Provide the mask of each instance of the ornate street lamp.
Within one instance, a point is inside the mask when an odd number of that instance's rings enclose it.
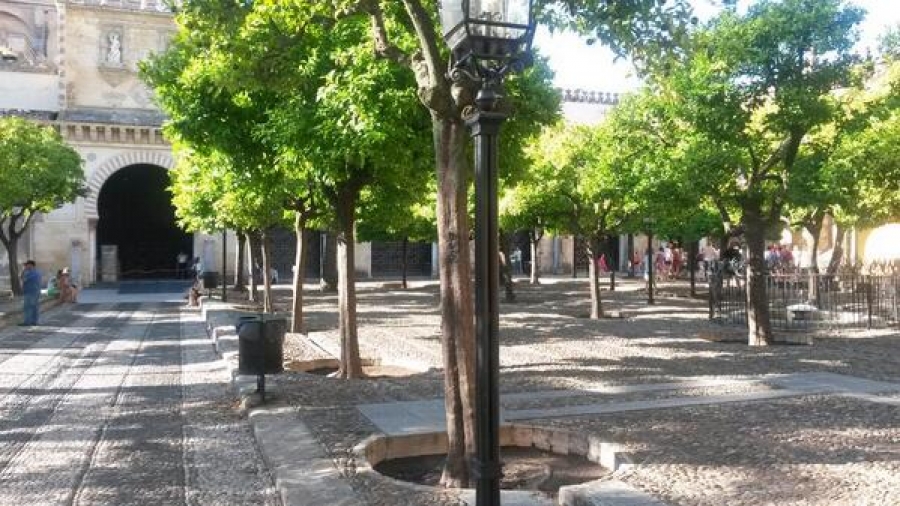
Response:
[[[450,77],[454,82],[467,81],[481,86],[475,98],[475,107],[464,112],[466,123],[470,127],[475,149],[475,306],[476,328],[476,456],[471,469],[476,480],[476,506],[500,506],[500,479],[502,475],[499,439],[500,416],[499,395],[499,270],[497,186],[498,142],[499,128],[507,116],[497,109],[502,81],[506,74],[521,70],[530,63],[530,50],[534,27],[531,0],[440,0],[440,10],[444,38],[451,50]]]
[[[441,0],[440,7],[444,38],[453,53],[456,64],[464,64],[470,59],[482,64],[486,61],[498,62],[519,60],[529,53],[534,30],[531,0]]]

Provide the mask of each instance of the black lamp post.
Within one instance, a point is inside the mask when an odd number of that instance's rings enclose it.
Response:
[[[476,204],[475,215],[475,293],[476,344],[476,457],[471,467],[476,481],[476,506],[500,506],[500,481],[503,466],[500,461],[499,350],[499,275],[497,177],[499,129],[507,115],[497,110],[502,82],[507,73],[523,70],[530,58],[530,48],[534,30],[531,0],[440,0],[440,12],[444,38],[451,50],[451,68],[449,77],[455,82],[468,82],[480,85],[473,107],[463,113],[474,140]]]
[[[647,284],[648,298],[647,302],[651,305],[655,304],[654,297],[654,274],[653,269],[655,254],[653,247],[653,226],[655,222],[655,218],[651,217],[644,218],[644,222],[647,227],[648,235],[648,241],[646,259],[647,257],[647,267],[648,279]]]

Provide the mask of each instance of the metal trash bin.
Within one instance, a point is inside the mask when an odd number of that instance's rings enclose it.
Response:
[[[265,402],[265,374],[283,373],[283,349],[284,337],[287,330],[287,320],[284,318],[261,315],[256,316],[240,316],[237,324],[239,349],[238,364],[238,374],[257,375],[257,391],[260,395],[263,402]]]
[[[203,289],[208,291],[217,288],[219,284],[219,273],[216,271],[208,271],[202,273],[201,281]]]
[[[274,374],[283,372],[283,348],[284,338],[287,328],[287,322],[284,318],[258,316],[260,317],[243,317],[238,326],[239,358],[238,373],[251,375]]]

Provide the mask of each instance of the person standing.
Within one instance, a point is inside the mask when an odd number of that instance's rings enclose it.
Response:
[[[202,280],[203,274],[203,265],[199,257],[195,257],[191,266],[191,269],[194,280],[198,282]]]
[[[64,268],[58,272],[58,287],[60,291],[61,301],[65,303],[73,303],[77,302],[77,296],[78,288],[72,281],[70,272],[68,268]]]
[[[666,261],[666,247],[660,246],[657,252],[654,264],[654,270],[655,268],[654,276],[659,280],[666,280],[668,277],[668,266],[672,264]]]
[[[670,272],[670,279],[676,279],[680,276],[683,263],[683,251],[679,243],[674,243],[671,248],[672,260]]]
[[[710,274],[719,258],[719,252],[712,244],[708,243],[704,247],[702,252],[704,267],[704,278],[708,280]]]
[[[181,250],[176,257],[176,278],[181,279],[187,277],[186,270],[187,272],[188,255]]]
[[[36,269],[36,265],[33,260],[29,260],[24,263],[24,268],[21,275],[22,279],[23,299],[23,311],[24,315],[23,322],[19,325],[26,326],[34,326],[38,324],[39,302],[41,290],[41,273]]]

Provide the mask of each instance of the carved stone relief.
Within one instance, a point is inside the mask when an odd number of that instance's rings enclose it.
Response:
[[[100,39],[100,48],[99,69],[101,77],[110,85],[115,88],[131,78],[132,74],[126,64],[126,60],[124,56],[124,29],[120,26],[107,26],[101,28]]]
[[[106,63],[111,65],[118,66],[123,64],[122,58],[121,35],[118,31],[112,31],[107,34],[107,44]]]
[[[5,62],[20,67],[35,67],[44,68],[48,66],[47,44],[50,33],[50,27],[47,20],[49,9],[39,6],[17,5],[6,2],[0,2],[0,46],[3,50]]]
[[[101,30],[100,51],[100,58],[101,66],[110,67],[123,67],[125,63],[123,55],[123,31],[122,27],[106,27]]]

